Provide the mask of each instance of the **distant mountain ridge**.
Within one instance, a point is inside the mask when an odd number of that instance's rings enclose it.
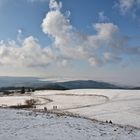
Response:
[[[138,87],[128,87],[120,86],[106,82],[90,80],[77,80],[67,81],[69,80],[62,82],[52,80],[44,81],[39,79],[41,78],[29,77],[0,77],[0,90],[18,89],[20,88],[18,87],[31,87],[37,89],[43,90],[47,89],[58,90],[78,89],[131,89],[135,90],[135,89],[139,90],[140,88]]]
[[[107,89],[112,89],[123,88],[109,83],[104,82],[100,82],[91,80],[75,80],[77,81],[72,81],[62,82],[58,82],[57,84],[69,89],[87,89],[92,88]]]
[[[22,87],[23,86],[28,87],[26,86],[33,87],[37,87],[44,84],[44,85],[49,82],[45,81],[47,82],[44,82],[39,80],[39,78],[33,77],[12,77],[4,76],[0,76],[0,88],[9,87]]]

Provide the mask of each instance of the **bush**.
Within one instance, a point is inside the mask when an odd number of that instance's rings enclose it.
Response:
[[[26,100],[24,105],[22,104],[15,105],[8,107],[11,108],[21,109],[24,108],[36,108],[35,104],[37,103],[37,100],[33,99],[28,99],[30,100]]]
[[[33,107],[36,103],[37,101],[34,99],[30,99],[25,101],[25,105],[28,107]]]

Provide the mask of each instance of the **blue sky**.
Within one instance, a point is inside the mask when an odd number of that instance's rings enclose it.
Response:
[[[121,84],[140,85],[140,79],[139,72],[140,70],[140,25],[140,4],[139,0],[109,0],[105,1],[101,0],[72,0],[68,1],[64,0],[59,1],[51,0],[1,0],[0,5],[0,76],[33,76],[56,77],[61,77],[81,79],[90,79],[107,81]]]

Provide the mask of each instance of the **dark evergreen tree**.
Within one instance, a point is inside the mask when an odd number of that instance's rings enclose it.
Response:
[[[22,87],[21,90],[21,94],[24,94],[25,92],[25,87]]]

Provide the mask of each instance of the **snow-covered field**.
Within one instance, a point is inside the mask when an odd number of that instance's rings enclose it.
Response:
[[[36,107],[39,108],[44,108],[45,105],[48,109],[53,109],[53,106],[57,105],[58,109],[62,111],[68,111],[73,113],[77,113],[83,116],[93,119],[101,120],[102,121],[111,120],[114,122],[113,123],[125,125],[131,125],[136,127],[140,127],[140,90],[124,90],[94,89],[83,89],[78,90],[58,91],[39,91],[35,92],[33,96],[36,97],[42,97],[50,99],[54,101],[52,102],[38,106]]]
[[[140,136],[140,133],[138,129],[136,129],[129,127],[122,127],[115,125],[108,124],[100,122],[87,120],[86,119],[70,117],[66,116],[58,116],[54,114],[40,113],[27,111],[3,109],[0,109],[0,140],[139,140]]]
[[[38,139],[39,135],[43,140],[42,134],[46,135],[48,138],[55,139],[57,135],[59,139],[84,139],[82,140],[89,139],[110,139],[135,140],[139,140],[140,134],[140,130],[133,127],[140,127],[140,90],[125,90],[91,89],[80,89],[78,90],[59,91],[51,90],[41,91],[37,91],[33,93],[29,96],[16,96],[0,97],[0,105],[6,105],[10,106],[11,105],[24,104],[26,100],[31,98],[39,100],[38,104],[36,105],[36,109],[44,109],[45,106],[49,110],[57,112],[69,112],[86,118],[99,120],[100,121],[104,121],[101,123],[97,121],[92,122],[92,121],[80,118],[62,117],[56,117],[55,115],[50,119],[45,119],[44,115],[37,115],[35,118],[34,116],[16,115],[17,111],[13,111],[13,116],[9,113],[11,117],[6,119],[10,110],[6,111],[6,110],[0,110],[0,117],[1,121],[6,123],[6,129],[2,124],[0,124],[2,131],[0,129],[0,136],[5,140],[9,140],[6,138],[6,130],[8,130],[10,135],[13,135],[10,137],[14,139],[15,135],[16,137],[21,139],[25,139],[26,133],[31,135],[26,139]],[[20,125],[9,128],[8,127],[16,122],[21,119],[23,117],[23,121],[21,124],[21,131],[16,131]],[[113,122],[113,125],[106,123],[102,123],[109,119]],[[53,106],[57,106],[57,110],[53,110]],[[124,125],[122,127],[114,124],[119,124]],[[50,125],[52,120],[54,125]],[[7,123],[4,120],[11,120],[7,122]],[[5,111],[4,112],[4,116],[1,112]],[[52,130],[53,129],[56,131],[52,132]],[[61,127],[63,129],[57,129]],[[34,134],[32,132],[38,132]],[[12,117],[15,119],[10,118]]]
[[[28,100],[33,98],[30,96],[9,96],[11,97],[7,96],[3,96],[5,97],[0,97],[0,106],[6,106],[19,105],[23,105],[25,102],[25,100]]]

